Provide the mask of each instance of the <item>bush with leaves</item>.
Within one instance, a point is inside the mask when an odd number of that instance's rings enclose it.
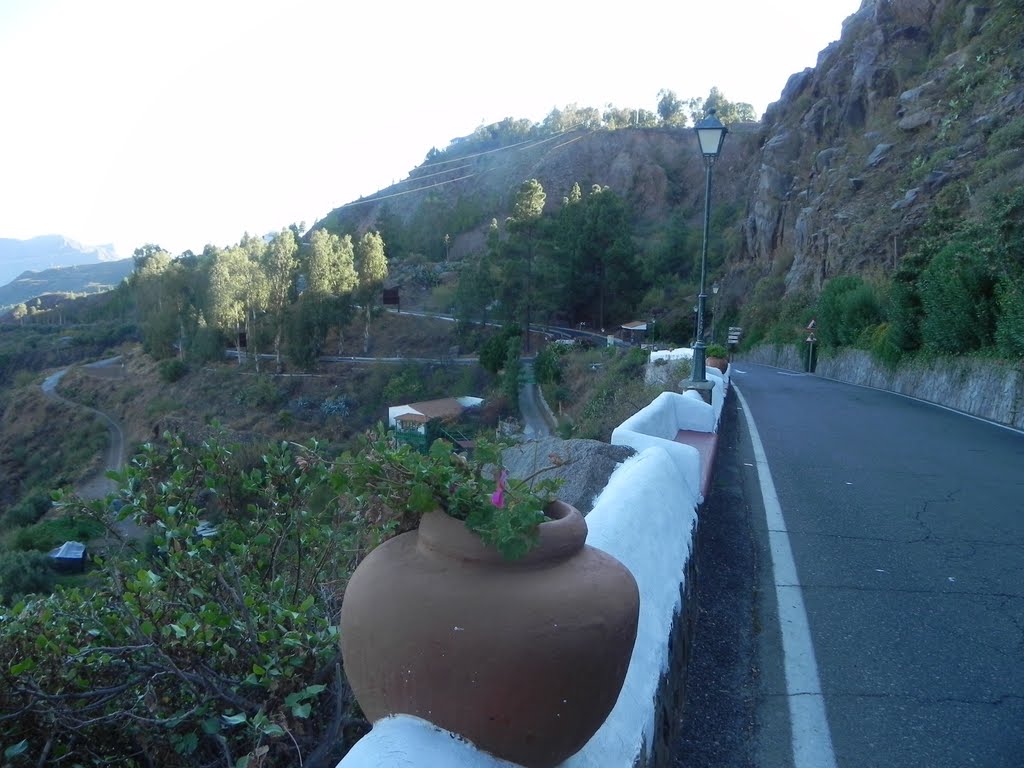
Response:
[[[239,473],[229,450],[209,443],[192,450],[175,439],[163,455],[147,445],[118,479],[122,511],[150,530],[153,544],[146,549],[128,544],[103,562],[95,589],[71,589],[16,605],[0,618],[0,750],[31,765],[70,759],[82,766],[334,766],[363,722],[353,717],[351,693],[343,677],[335,627],[342,589],[362,545],[336,504],[312,501],[323,490],[328,464],[313,450],[284,445],[264,453],[262,466],[243,473],[240,484],[228,481]],[[198,537],[196,529],[215,503],[221,515],[214,536]],[[65,499],[63,505],[102,518],[105,504]]]
[[[32,525],[40,519],[51,507],[52,501],[48,492],[36,488],[23,496],[19,502],[0,515],[0,530],[5,530]]]
[[[560,383],[562,378],[562,359],[571,349],[571,345],[561,344],[546,344],[537,354],[534,361],[534,370],[536,381],[541,384],[548,385],[556,385]]]
[[[1007,356],[1017,358],[1024,357],[1024,275],[1014,278],[1005,278],[1000,284],[997,292],[1000,310],[996,331],[996,339],[999,350]]]
[[[48,594],[52,591],[56,576],[47,555],[37,552],[8,551],[0,553],[0,606],[10,605],[17,599],[30,594]]]
[[[987,249],[980,248],[974,243],[953,241],[936,254],[921,275],[919,289],[924,315],[921,327],[924,345],[937,352],[960,354],[978,350],[990,345],[994,338],[997,313],[995,294],[996,282],[989,266]]]
[[[483,344],[479,353],[479,361],[481,366],[489,372],[496,375],[504,366],[508,358],[508,350],[510,342],[520,340],[523,331],[517,327],[507,327],[499,334],[494,335]]]
[[[182,359],[174,358],[161,360],[159,364],[159,373],[160,377],[164,382],[171,383],[177,382],[185,376],[188,372],[188,367]]]
[[[80,541],[87,541],[104,533],[104,526],[94,518],[78,514],[67,514],[58,518],[39,522],[18,530],[12,540],[13,547],[22,550],[36,550],[47,552],[69,540]]]
[[[818,339],[827,346],[849,346],[857,343],[865,329],[880,322],[883,318],[880,302],[872,287],[859,276],[846,275],[830,279],[824,287],[819,297],[817,323]]]

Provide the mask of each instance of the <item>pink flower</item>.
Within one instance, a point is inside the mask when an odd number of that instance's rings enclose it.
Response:
[[[491,503],[498,508],[503,508],[505,504],[504,493],[507,488],[507,482],[508,474],[507,470],[502,469],[496,481],[496,490],[491,496]]]

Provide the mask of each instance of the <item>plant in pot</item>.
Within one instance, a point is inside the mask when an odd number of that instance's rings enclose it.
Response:
[[[424,455],[377,431],[360,454],[340,457],[333,474],[337,490],[349,501],[350,509],[387,539],[362,561],[349,581],[341,608],[340,641],[346,674],[361,707],[371,721],[398,714],[415,715],[466,738],[482,750],[527,767],[554,766],[579,750],[607,718],[622,687],[636,635],[640,597],[630,571],[609,555],[585,544],[587,524],[576,508],[555,499],[556,483],[546,478],[511,479],[500,462],[501,446],[478,442],[471,457],[454,453],[450,444],[437,440]]]
[[[706,365],[709,367],[715,367],[723,373],[725,373],[728,367],[728,351],[725,346],[718,344],[712,344],[707,346],[706,351]]]

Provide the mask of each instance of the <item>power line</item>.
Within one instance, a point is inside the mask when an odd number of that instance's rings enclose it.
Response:
[[[395,198],[432,189],[471,178],[480,174],[475,172],[458,177],[385,195],[376,195],[340,206],[333,210],[340,210]],[[518,150],[529,149],[555,140],[575,130],[575,126],[542,139],[530,140],[449,160],[423,166],[419,168],[427,168],[437,165],[466,160],[498,152],[516,149]],[[454,172],[471,167],[472,164],[467,163],[456,167],[417,177],[416,181]],[[554,150],[572,143],[593,134],[596,130],[592,129],[581,135],[550,148]],[[398,183],[412,183],[415,179],[409,178]]]

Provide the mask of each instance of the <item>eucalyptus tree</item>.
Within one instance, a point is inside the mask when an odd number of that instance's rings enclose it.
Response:
[[[292,302],[298,263],[297,257],[298,247],[293,229],[284,229],[274,235],[263,252],[261,264],[266,278],[267,308],[275,323],[274,350],[278,369],[281,364],[280,346],[285,324],[286,311]]]
[[[673,90],[663,89],[658,92],[657,111],[661,121],[662,125],[674,127],[686,127],[687,116],[684,110],[686,103],[679,99]]]
[[[350,235],[339,236],[324,229],[317,229],[311,235],[307,252],[306,273],[306,289],[301,300],[299,310],[302,320],[300,327],[312,337],[305,341],[311,352],[310,357],[317,356],[326,338],[327,331],[332,322],[338,326],[339,351],[341,355],[342,329],[349,319],[352,305],[351,295],[360,282],[355,267],[354,246]]]
[[[212,266],[210,275],[209,312],[214,322],[224,330],[234,332],[239,365],[242,361],[241,338],[244,328],[248,341],[247,346],[252,349],[259,371],[259,361],[256,338],[258,315],[266,309],[269,293],[269,285],[260,265],[252,256],[255,250],[250,240],[247,248],[241,244],[218,253]]]
[[[695,124],[698,122],[712,110],[716,111],[717,116],[723,123],[728,124],[735,122],[756,121],[757,115],[752,105],[748,103],[729,101],[717,87],[712,87],[706,99],[692,98],[688,100],[687,105],[690,111],[690,116]]]
[[[175,305],[172,299],[173,289],[168,273],[173,261],[172,255],[158,245],[148,244],[134,250],[133,259],[134,268],[129,283],[135,295],[139,323],[142,334],[144,351],[157,358],[167,357],[172,353],[176,328]]]
[[[364,311],[365,320],[364,333],[364,354],[369,352],[369,329],[374,301],[388,275],[389,268],[383,240],[378,232],[367,232],[355,243],[355,263],[359,281],[357,292]]]

